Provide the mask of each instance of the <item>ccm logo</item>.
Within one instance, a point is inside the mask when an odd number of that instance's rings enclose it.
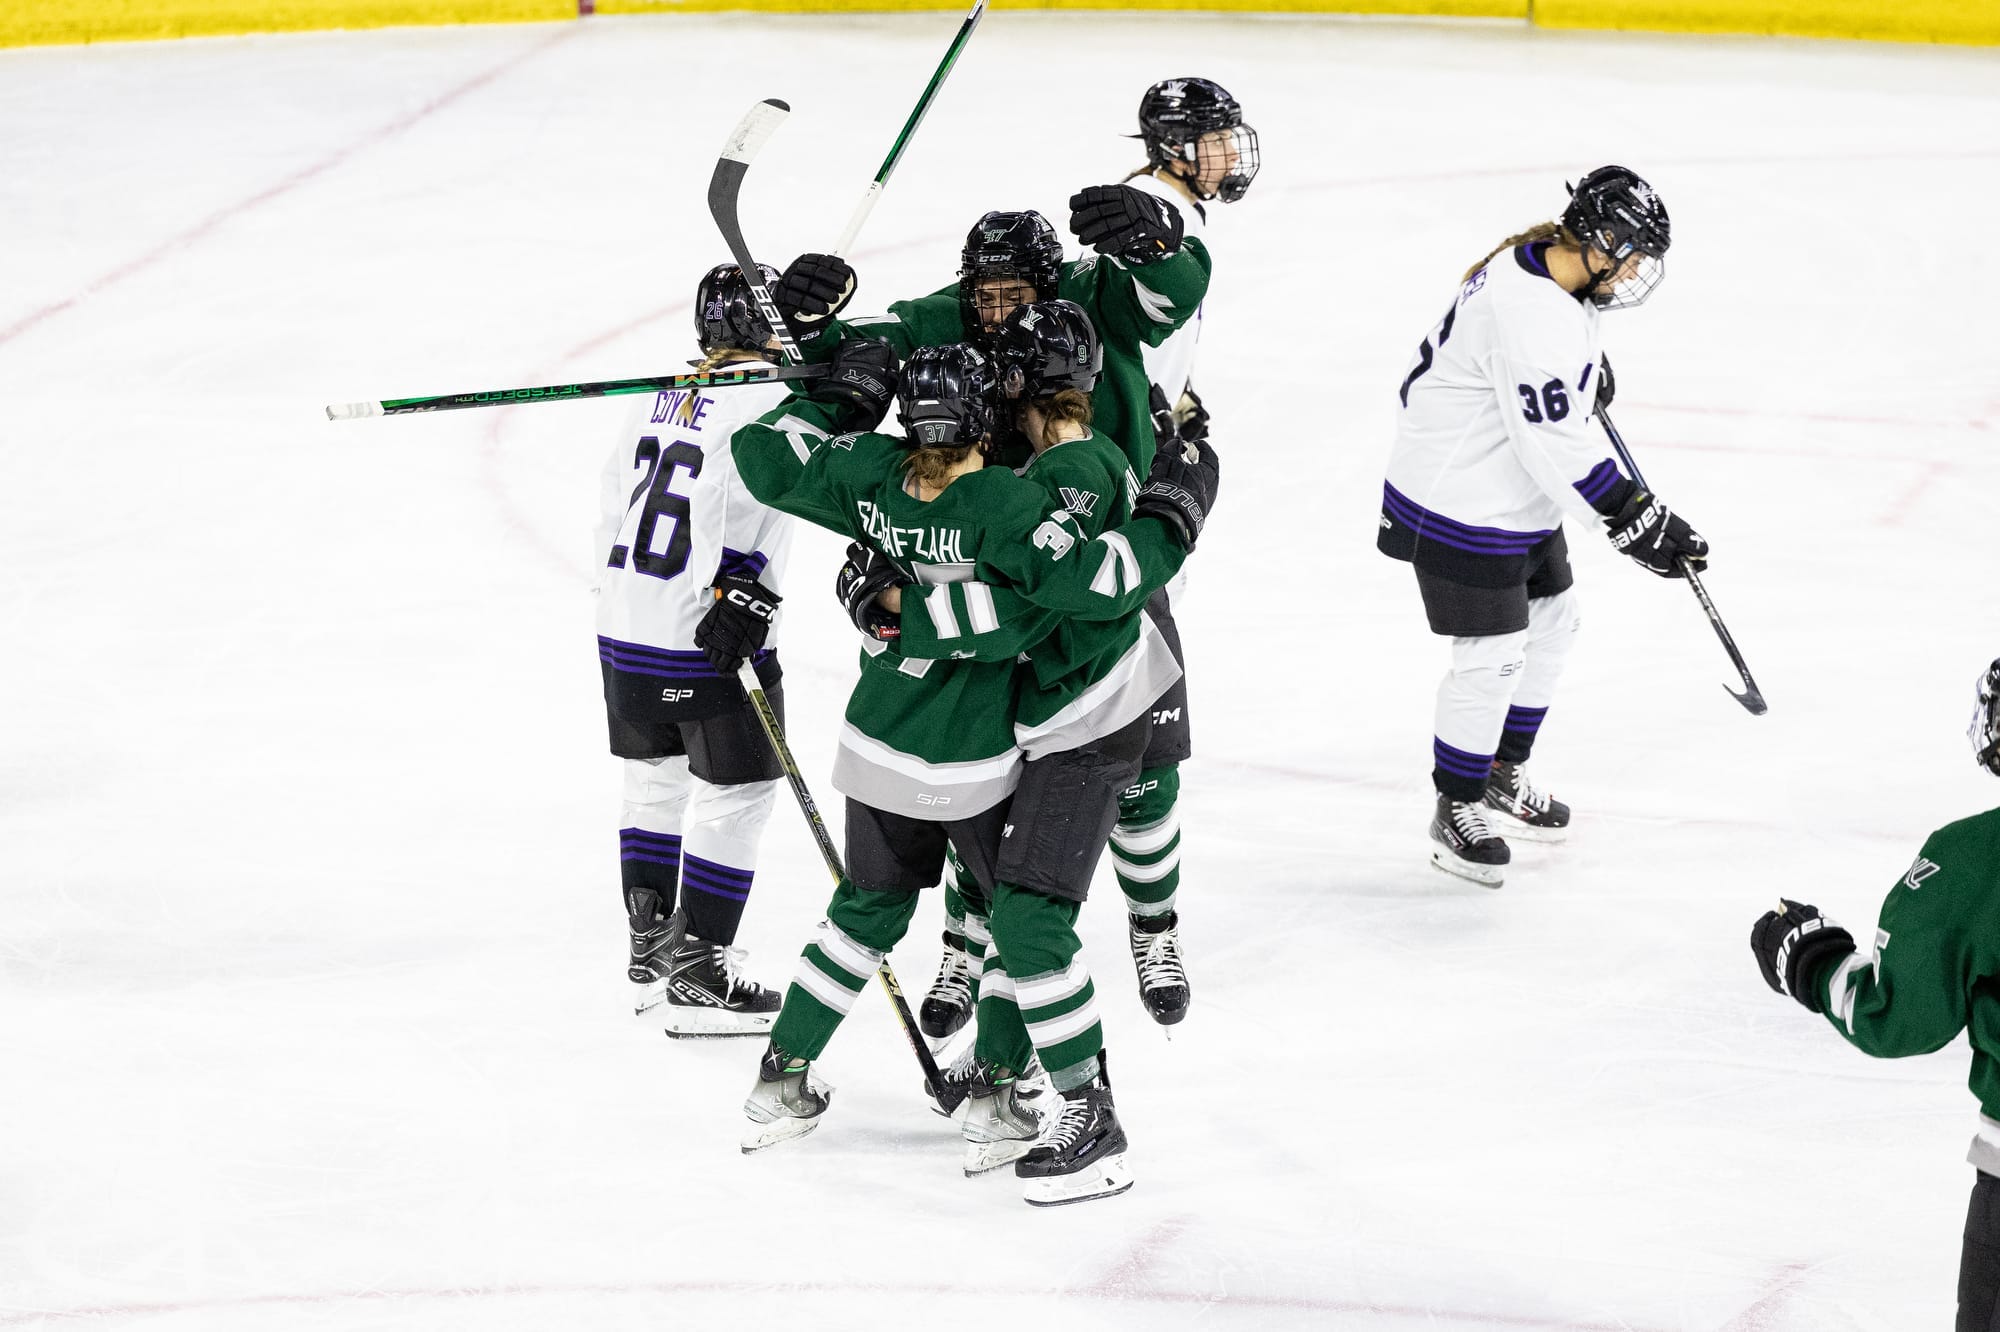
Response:
[[[1155,711],[1152,718],[1154,725],[1164,725],[1170,722],[1176,722],[1180,720],[1182,709],[1174,708]]]
[[[694,697],[694,691],[690,689],[677,689],[669,687],[661,689],[661,703],[675,703],[688,700]]]
[[[916,798],[918,804],[933,807],[941,807],[949,805],[952,801],[952,797],[935,795],[928,793],[919,793]]]

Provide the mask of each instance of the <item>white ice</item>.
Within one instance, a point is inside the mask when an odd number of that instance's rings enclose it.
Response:
[[[743,217],[764,257],[829,245],[949,36],[956,16],[647,18],[9,51],[0,63],[0,1137],[0,1328],[239,1329],[984,1326],[1902,1332],[1948,1325],[1974,1115],[1963,1042],[1929,1058],[1873,1063],[1759,981],[1745,938],[1778,893],[1818,902],[1861,935],[1928,830],[2000,798],[1961,738],[1971,678],[1994,656],[2000,270],[1989,255],[2000,158],[2000,59],[1991,51],[1545,33],[1506,25],[1059,15],[992,13],[860,241],[861,309],[943,284],[967,224],[988,207],[1042,207],[1134,164],[1124,132],[1147,82],[1198,71],[1239,91],[1269,164],[1247,201],[1219,215],[1200,382],[1228,481],[1183,615],[1197,705],[1182,905],[1195,1007],[1170,1044],[1139,1009],[1109,879],[1084,919],[1139,1184],[1121,1199],[1046,1213],[1024,1207],[1009,1176],[961,1180],[954,1131],[926,1110],[885,1004],[868,994],[821,1064],[839,1094],[818,1135],[753,1160],[735,1150],[754,1042],[672,1043],[628,1010],[616,873],[617,765],[605,754],[589,594],[595,474],[623,404],[569,404],[330,425],[323,403],[671,371],[689,354],[692,284],[723,253],[702,203],[716,149],[750,101],[781,95],[796,111],[750,173]],[[1608,159],[1641,168],[1669,199],[1678,232],[1666,285],[1646,308],[1606,319],[1625,431],[1653,483],[1714,541],[1712,588],[1772,704],[1754,720],[1721,692],[1732,672],[1692,598],[1574,534],[1587,626],[1536,759],[1538,776],[1579,810],[1568,846],[1524,849],[1501,892],[1449,880],[1425,863],[1431,695],[1446,653],[1425,629],[1409,573],[1371,548],[1396,384],[1467,263],[1559,203],[1563,179]],[[855,649],[827,591],[837,541],[807,535],[786,591],[794,740],[821,800]],[[757,975],[782,981],[828,887],[798,818],[780,806],[743,933]],[[936,961],[934,905],[893,960],[918,990]]]

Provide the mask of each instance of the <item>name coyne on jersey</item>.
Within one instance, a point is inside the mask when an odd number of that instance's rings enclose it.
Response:
[[[713,401],[693,390],[674,390],[658,392],[649,421],[654,424],[672,423],[698,433],[702,430],[702,420]]]
[[[967,562],[961,553],[962,533],[957,529],[895,527],[871,501],[857,501],[857,509],[867,536],[883,553],[894,559],[914,558],[931,564],[962,564]]]

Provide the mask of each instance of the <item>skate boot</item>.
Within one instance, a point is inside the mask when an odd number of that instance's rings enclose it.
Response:
[[[1560,842],[1566,838],[1571,812],[1567,805],[1534,788],[1527,778],[1524,765],[1496,759],[1483,797],[1486,807],[1503,815],[1509,822],[1504,825],[1512,835],[1538,842]]]
[[[933,1109],[942,1116],[954,1119],[970,1097],[976,1095],[981,1062],[975,1055],[976,1045],[968,1045],[952,1064],[940,1069],[940,1086],[933,1100]],[[1030,1109],[1036,1108],[1039,1098],[1050,1089],[1046,1073],[1038,1058],[1031,1056],[1028,1067],[1015,1077],[1013,1098]]]
[[[635,1014],[644,1013],[663,1001],[666,996],[668,969],[667,956],[671,949],[669,919],[658,913],[660,898],[656,891],[641,888],[626,890],[630,939],[629,979],[640,988],[635,999]]]
[[[820,1081],[808,1061],[790,1057],[775,1046],[769,1046],[761,1060],[756,1083],[743,1106],[753,1126],[741,1141],[742,1153],[752,1154],[813,1131],[830,1103],[833,1088]]]
[[[961,1130],[966,1144],[963,1167],[965,1177],[974,1178],[1024,1157],[1034,1145],[1042,1129],[1042,1117],[1023,1095],[1018,1082],[1009,1070],[994,1068],[979,1060],[976,1064]]]
[[[1032,1205],[1049,1206],[1085,1201],[1120,1194],[1132,1187],[1133,1179],[1126,1162],[1127,1139],[1117,1119],[1102,1051],[1099,1072],[1090,1082],[1060,1094],[1055,1123],[1043,1142],[1016,1163],[1015,1173],[1023,1182],[1025,1201]]]
[[[1505,866],[1510,862],[1510,850],[1506,842],[1492,832],[1486,820],[1484,803],[1457,801],[1440,792],[1430,830],[1432,865],[1446,872],[1491,887],[1502,886]]]
[[[964,1026],[971,1016],[972,1007],[970,969],[971,960],[959,936],[946,932],[944,936],[945,947],[939,972],[920,1006],[919,1026],[923,1034],[936,1046]]]
[[[724,1037],[761,1035],[770,1031],[782,1006],[782,994],[765,988],[739,973],[744,952],[686,934],[686,913],[676,912],[669,922],[670,933],[664,1013],[666,1034],[672,1037]]]
[[[1175,1025],[1185,1018],[1191,999],[1191,992],[1180,953],[1177,913],[1170,912],[1162,916],[1129,916],[1128,941],[1138,975],[1142,999],[1153,1020],[1162,1025]]]

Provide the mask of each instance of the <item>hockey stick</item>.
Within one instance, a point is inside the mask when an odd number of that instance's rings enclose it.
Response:
[[[831,253],[841,255],[848,251],[884,189],[908,144],[921,124],[933,100],[970,39],[985,11],[988,0],[974,0],[973,5],[878,171],[865,192]]]
[[[1750,672],[1745,661],[1690,560],[1684,556],[1680,560],[1681,571],[1697,598],[1741,678],[1746,692],[1739,693],[1725,686],[1725,690],[1753,715],[1765,715],[1767,705]],[[1604,409],[1596,411],[1602,427],[1631,478],[1642,487],[1650,490],[1625,443]]]
[[[737,197],[750,160],[789,111],[784,103],[769,98],[751,109],[726,143],[710,185],[708,200],[713,216],[733,258],[750,283],[759,309],[777,336],[785,361],[796,366],[802,358],[783,320],[762,284],[761,272],[750,255],[738,218]],[[836,885],[847,879],[844,865],[786,741],[781,724],[748,659],[739,668],[739,682],[749,698]],[[876,973],[924,1074],[925,1090],[935,1101],[942,1101],[943,1078],[885,954]]]
[[[703,372],[537,387],[490,390],[469,393],[327,405],[328,420],[342,420],[538,402],[586,399],[647,392],[729,387],[768,382],[810,379],[827,374],[825,366],[787,366]]]

